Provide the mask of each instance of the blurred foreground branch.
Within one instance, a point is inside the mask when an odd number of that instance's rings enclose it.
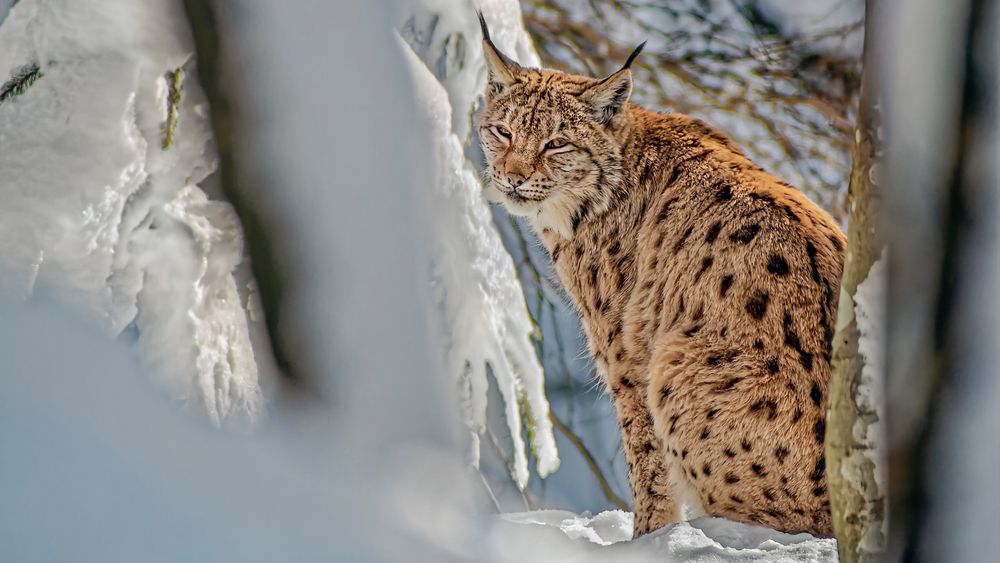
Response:
[[[996,483],[997,449],[986,445],[995,442],[1000,420],[996,410],[997,364],[996,328],[1000,322],[1000,278],[996,268],[1000,247],[1000,166],[996,163],[1000,124],[996,102],[1000,88],[1000,39],[1000,4],[995,0],[960,0],[944,3],[922,0],[907,6],[908,13],[895,38],[893,117],[890,121],[894,155],[889,168],[893,206],[893,281],[889,307],[898,344],[891,349],[889,380],[891,518],[889,556],[892,561],[975,561],[988,559],[993,547],[999,489]],[[921,76],[907,72],[919,67]]]
[[[284,231],[275,228],[276,218],[263,216],[267,205],[263,199],[262,192],[246,174],[240,171],[246,166],[240,159],[237,143],[239,132],[239,120],[231,73],[227,71],[226,55],[217,1],[212,0],[183,0],[184,6],[194,39],[199,80],[209,102],[213,134],[218,151],[220,184],[225,198],[232,204],[240,219],[247,251],[264,312],[268,335],[276,364],[284,376],[301,384],[301,374],[296,374],[279,336],[282,305],[287,296],[286,264],[282,264],[276,252],[276,243],[271,233]]]

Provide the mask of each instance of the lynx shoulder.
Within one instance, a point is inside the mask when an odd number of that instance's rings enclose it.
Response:
[[[835,220],[800,192],[752,163],[726,136],[693,117],[655,113],[629,103],[633,54],[622,69],[603,80],[520,66],[495,48],[483,23],[484,47],[488,70],[487,102],[478,126],[487,162],[485,187],[488,197],[531,222],[552,258],[557,275],[578,308],[590,350],[614,402],[622,434],[633,497],[637,537],[671,522],[706,514],[766,525],[782,531],[832,535],[824,456],[825,418],[832,341],[846,241]]]

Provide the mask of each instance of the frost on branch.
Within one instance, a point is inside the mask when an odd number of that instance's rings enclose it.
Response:
[[[858,415],[851,429],[855,445],[841,462],[840,473],[846,486],[850,487],[866,501],[864,519],[879,525],[864,528],[857,547],[866,553],[877,554],[882,552],[885,544],[887,520],[880,511],[887,493],[885,405],[884,390],[885,380],[886,312],[887,294],[886,251],[884,251],[872,266],[867,277],[857,286],[854,296],[842,292],[838,324],[838,331],[854,322],[857,330],[857,350],[859,359],[862,363],[860,376],[853,398]]]
[[[401,19],[402,49],[406,51],[416,89],[421,123],[430,131],[436,156],[432,171],[436,192],[424,196],[429,216],[435,218],[431,255],[435,257],[429,275],[433,283],[447,365],[458,381],[466,420],[473,437],[473,462],[478,465],[478,435],[486,431],[487,372],[494,376],[505,404],[504,412],[513,442],[513,478],[520,489],[526,486],[529,474],[525,440],[536,458],[538,475],[545,477],[557,469],[559,464],[545,391],[543,373],[531,338],[534,331],[512,259],[504,247],[481,193],[481,184],[468,154],[475,149],[471,133],[472,118],[481,101],[485,78],[475,6],[468,2],[422,1]],[[523,50],[529,49],[516,1],[486,3],[481,6],[500,36]],[[537,64],[537,57],[527,51],[523,55]]]

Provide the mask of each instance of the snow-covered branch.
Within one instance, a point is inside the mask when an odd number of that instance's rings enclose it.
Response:
[[[262,399],[243,300],[234,275],[243,255],[240,223],[228,204],[210,199],[202,186],[217,164],[202,94],[196,82],[169,83],[191,64],[192,46],[183,31],[185,22],[171,2],[23,0],[14,5],[0,28],[0,72],[9,74],[0,101],[0,197],[0,254],[5,272],[0,284],[28,296],[38,287],[50,287],[100,320],[110,336],[132,339],[155,380],[176,399],[205,412],[214,423],[252,423],[262,415]]]
[[[560,466],[544,386],[544,375],[532,339],[534,330],[513,261],[503,245],[482,194],[478,175],[468,155],[476,149],[472,124],[485,84],[485,71],[476,20],[476,6],[467,1],[414,3],[401,16],[401,35],[414,82],[423,126],[429,130],[435,143],[434,194],[427,194],[424,211],[434,219],[430,271],[448,369],[458,381],[466,422],[472,432],[472,457],[478,467],[479,436],[486,431],[486,404],[489,372],[497,383],[505,404],[504,413],[513,444],[513,478],[522,490],[528,483],[528,448],[536,456],[538,476],[546,477]],[[495,25],[498,37],[528,61],[538,64],[520,24],[520,14],[516,1],[494,1],[480,6]]]

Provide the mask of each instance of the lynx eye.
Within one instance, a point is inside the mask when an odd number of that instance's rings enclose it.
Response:
[[[492,130],[497,136],[502,137],[507,139],[511,139],[512,135],[508,129],[501,125],[497,124],[492,126]]]
[[[561,148],[566,146],[570,143],[567,139],[559,137],[551,140],[547,142],[545,146],[545,150],[551,150]]]

